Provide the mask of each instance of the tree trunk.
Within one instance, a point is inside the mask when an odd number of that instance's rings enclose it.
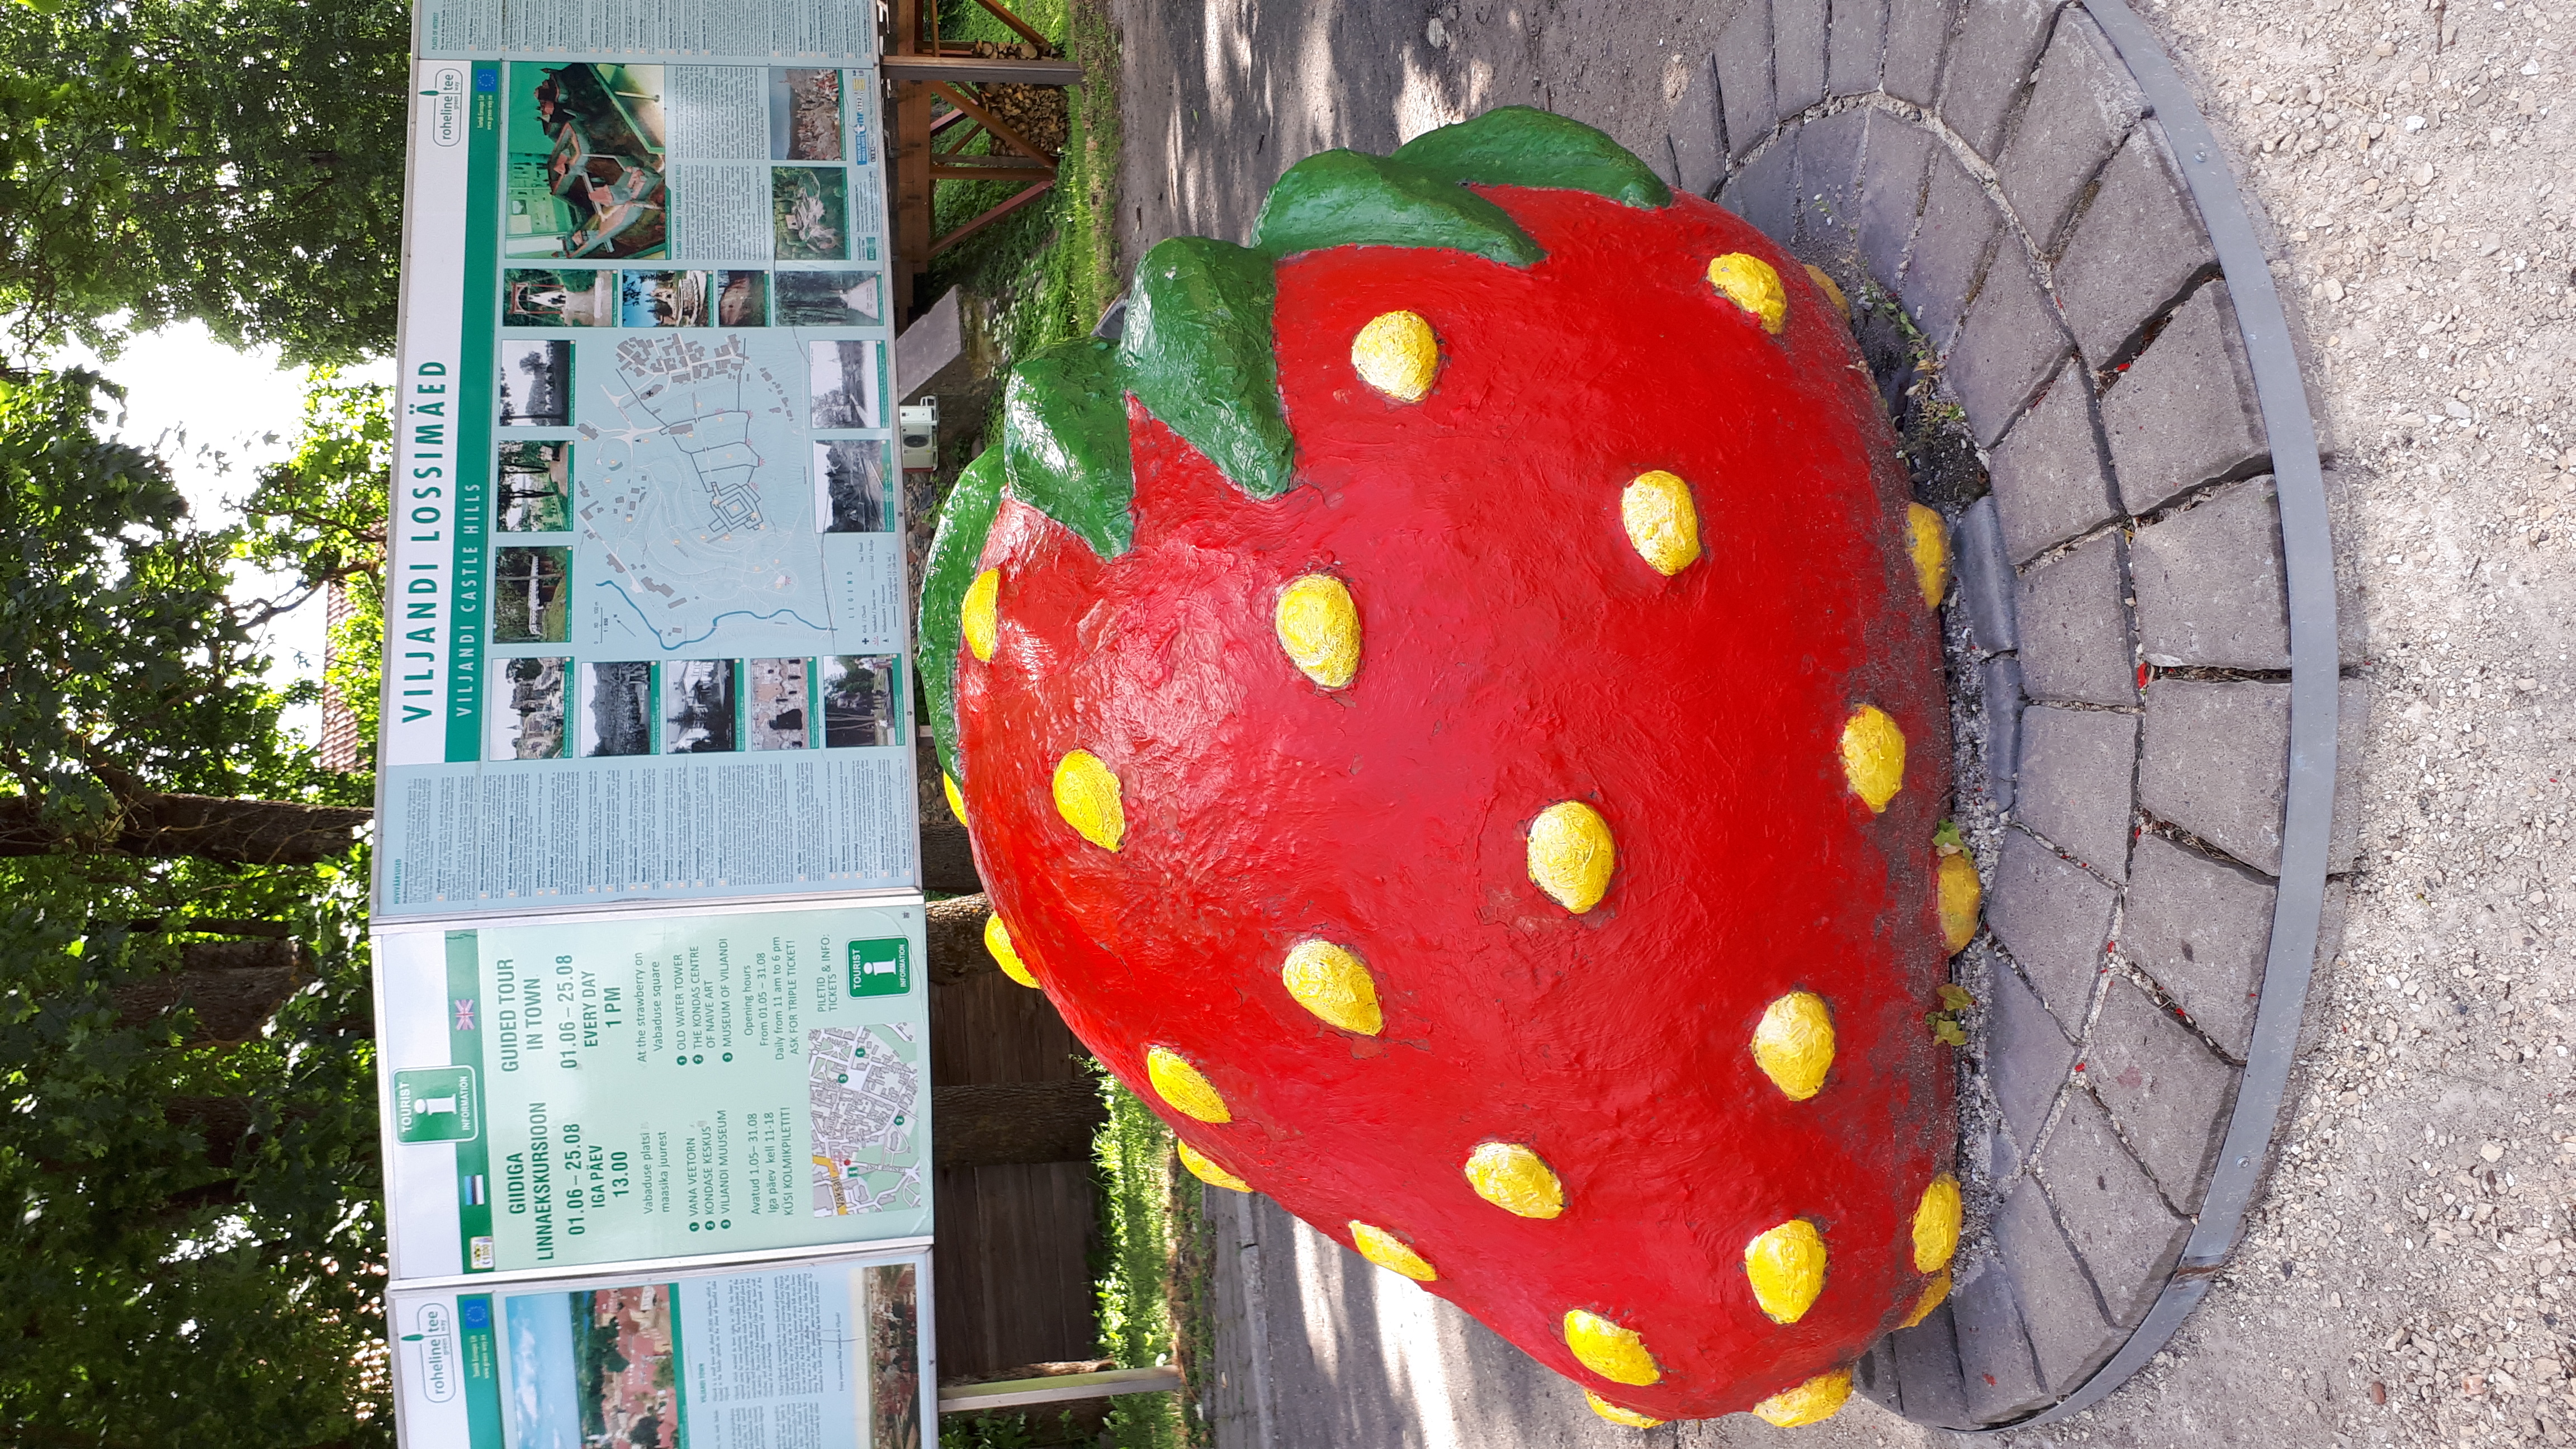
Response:
[[[290,940],[259,939],[192,943],[182,946],[180,970],[115,989],[119,1026],[138,1025],[184,1005],[195,1009],[188,1045],[244,1041],[256,1035],[278,1008],[302,986],[304,975],[300,949]]]
[[[989,899],[980,893],[931,903],[925,913],[929,978],[937,984],[956,984],[999,968],[984,943],[983,934],[990,911]]]
[[[371,818],[371,810],[290,802],[144,792],[123,800],[124,817],[112,847],[127,854],[155,857],[192,856],[230,864],[313,865],[347,850],[354,830]],[[0,800],[0,856],[47,855],[73,842],[41,818],[40,803],[22,796]]]
[[[1093,1135],[1107,1116],[1096,1082],[1085,1078],[1067,1081],[959,1085],[933,1088],[934,1165],[943,1168],[1091,1160]]]

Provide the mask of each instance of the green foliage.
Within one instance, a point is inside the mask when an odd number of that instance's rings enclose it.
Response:
[[[1122,1367],[1148,1367],[1179,1361],[1193,1335],[1182,1319],[1192,1300],[1177,1266],[1197,1230],[1198,1183],[1178,1168],[1172,1131],[1136,1094],[1105,1073],[1100,1082],[1109,1117],[1095,1137],[1103,1247],[1095,1273],[1100,1352]],[[1197,1421],[1171,1393],[1120,1395],[1107,1418],[1108,1442],[1122,1449],[1170,1449],[1198,1441]]]
[[[302,432],[290,459],[263,472],[246,507],[247,518],[238,545],[239,556],[268,570],[288,574],[298,582],[295,594],[273,607],[293,607],[318,590],[338,587],[347,607],[343,617],[330,626],[322,685],[358,722],[362,757],[371,758],[377,733],[383,636],[382,577],[393,433],[385,385],[342,383],[333,369],[316,368],[308,384]]]
[[[943,1419],[939,1435],[940,1449],[1034,1449],[1040,1445],[1070,1445],[1078,1441],[1070,1412],[1060,1412],[1051,1431],[1041,1421],[1034,1426],[1028,1413],[996,1413],[971,1416],[956,1413]]]
[[[35,801],[55,834],[46,853],[0,858],[0,1219],[13,1224],[0,1278],[0,1442],[265,1448],[390,1444],[380,1309],[382,1238],[362,850],[312,866],[242,868],[193,857],[143,859],[108,849],[121,801],[157,789],[308,802],[364,800],[371,781],[322,771],[279,722],[295,693],[271,689],[251,635],[274,606],[230,601],[227,571],[240,558],[362,579],[377,567],[363,539],[334,535],[331,520],[363,517],[382,414],[363,389],[321,390],[295,473],[261,480],[270,511],[252,525],[207,527],[192,519],[160,458],[98,435],[115,389],[84,373],[0,379],[0,805]],[[209,921],[264,923],[301,947],[301,987],[248,1042],[199,1041],[193,1009],[156,1013],[136,1005],[131,988],[167,977]]]
[[[144,450],[99,437],[100,396],[122,396],[90,374],[73,372],[0,383],[0,613],[0,793],[38,802],[45,823],[71,840],[105,842],[116,830],[116,798],[131,780],[153,789],[221,795],[262,794],[257,785],[314,783],[276,729],[283,700],[262,683],[250,627],[224,596],[233,545],[228,533],[189,528],[184,500],[162,461]]]
[[[17,348],[28,355],[73,336],[111,352],[124,335],[196,316],[228,343],[278,343],[291,363],[344,361],[388,350],[393,337],[410,34],[408,7],[398,0],[60,0],[0,5],[0,310],[14,315]]]
[[[0,1442],[269,1449],[331,1444],[389,1444],[380,1311],[382,1237],[360,860],[313,868],[230,871],[191,861],[147,863],[55,855],[0,865],[0,1213],[13,1226],[0,1284]],[[314,982],[286,1005],[263,1038],[229,1048],[188,1045],[186,1016],[121,1021],[116,989],[167,970],[178,947],[170,932],[135,933],[131,920],[199,915],[261,917],[284,923],[312,953]]]

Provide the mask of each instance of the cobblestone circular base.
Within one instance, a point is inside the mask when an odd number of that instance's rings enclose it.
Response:
[[[2329,873],[2348,870],[2354,851],[2350,771],[2336,785],[2330,824],[2291,808],[2292,763],[2293,554],[2324,558],[2301,513],[2286,548],[2272,450],[2282,446],[2281,486],[2316,487],[2314,442],[2305,420],[2276,440],[2226,274],[2165,128],[2104,25],[2146,35],[2125,12],[2045,0],[1746,0],[1677,104],[1666,162],[1673,182],[1733,208],[1861,300],[1892,297],[1927,355],[1988,485],[1972,503],[1923,490],[1954,513],[1958,583],[1947,606],[1968,644],[1962,705],[1982,712],[1984,798],[1959,802],[1978,820],[1988,917],[1961,975],[1984,985],[1982,1049],[1962,1085],[1982,1139],[1962,1141],[1983,1229],[1944,1308],[1881,1344],[1858,1369],[1862,1391],[1915,1421],[1973,1430],[2055,1416],[2101,1396],[2170,1334],[2213,1266],[2195,1221],[2221,1218],[2222,1255],[2263,1164],[2290,1033],[2256,1034],[2289,854],[2290,923],[2314,895],[2317,834]],[[2298,1021],[2305,974],[2273,967],[2267,1021]],[[2352,760],[2367,701],[2342,683],[2336,730]],[[2316,939],[2328,959],[2340,935],[2341,886],[2329,883]],[[2346,602],[2336,656],[2358,663],[2357,609]],[[2322,680],[2335,663],[2311,642],[2301,656]],[[2257,313],[2278,321],[2266,279]]]

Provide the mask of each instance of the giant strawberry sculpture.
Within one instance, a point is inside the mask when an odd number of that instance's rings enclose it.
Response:
[[[1925,1023],[1975,891],[1938,867],[1948,741],[1934,603],[1945,567],[1937,517],[1908,501],[1901,466],[1830,289],[1732,214],[1668,188],[1598,131],[1511,108],[1420,137],[1386,158],[1331,151],[1294,166],[1269,195],[1250,248],[1177,238],[1142,259],[1121,340],[1074,342],[1023,362],[1006,385],[1003,442],[965,472],[944,512],[924,587],[921,659],[942,763],[996,909],[988,941],[1016,977],[1044,987],[1078,1036],[1171,1121],[1201,1178],[1261,1191],[1329,1235],[1464,1308],[1586,1389],[1603,1415],[1632,1424],[1751,1408],[1780,1424],[1824,1418],[1849,1394],[1849,1365],[1877,1336],[1937,1303],[1959,1230],[1947,1064]]]

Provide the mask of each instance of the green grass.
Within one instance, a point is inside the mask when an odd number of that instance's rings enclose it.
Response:
[[[1197,1372],[1207,1361],[1212,1338],[1207,1312],[1210,1261],[1202,1218],[1202,1184],[1178,1166],[1172,1132],[1134,1093],[1104,1074],[1102,1088],[1109,1119],[1095,1139],[1103,1248],[1096,1283],[1100,1352],[1125,1368],[1178,1364],[1188,1385],[1180,1394],[1129,1395],[1119,1399],[1109,1418],[1110,1441],[1123,1449],[1178,1449],[1212,1443],[1212,1435],[1195,1410]]]
[[[1070,131],[1052,192],[931,261],[924,296],[935,299],[953,285],[991,301],[998,341],[1006,358],[1015,360],[1052,343],[1086,335],[1125,283],[1118,266],[1115,222],[1120,124],[1115,85],[1120,59],[1103,0],[1028,0],[1013,9],[1096,78],[1068,91]],[[934,189],[934,229],[942,236],[1016,193],[1016,182],[943,182]],[[942,38],[1015,43],[1019,37],[971,0],[942,0]],[[966,149],[973,154],[989,149],[990,138],[979,135]]]

